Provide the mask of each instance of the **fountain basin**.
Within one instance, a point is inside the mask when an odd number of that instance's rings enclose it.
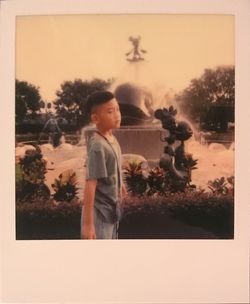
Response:
[[[113,133],[117,139],[121,147],[122,154],[138,154],[142,156],[149,161],[157,159],[158,160],[163,152],[165,143],[159,139],[167,135],[168,131],[161,128],[137,126],[126,127],[122,127],[113,131]],[[87,142],[91,136],[92,136],[96,129],[93,127],[89,127],[84,130],[84,134]]]

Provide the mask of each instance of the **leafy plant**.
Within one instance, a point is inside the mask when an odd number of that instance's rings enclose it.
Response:
[[[163,169],[159,167],[155,167],[154,169],[151,169],[147,178],[147,182],[149,187],[149,189],[147,193],[148,195],[152,195],[156,194],[165,195],[165,173]]]
[[[197,169],[197,165],[198,159],[193,159],[193,157],[191,153],[186,153],[184,158],[183,163],[184,167],[190,172],[193,170]]]
[[[24,180],[30,182],[34,184],[38,184],[44,181],[45,179],[45,175],[47,171],[46,169],[46,165],[47,163],[45,159],[43,159],[43,156],[39,147],[37,145],[35,150],[27,150],[24,157],[20,159],[19,163],[22,171],[23,177]]]
[[[191,170],[196,169],[197,160],[193,160],[192,155],[187,155],[185,159],[185,170],[189,172],[187,178],[177,179],[175,175],[169,170],[165,170],[159,167],[152,168],[146,176],[142,168],[142,162],[130,161],[127,165],[124,170],[125,180],[127,184],[128,190],[132,195],[137,195],[141,196],[145,194],[149,196],[156,195],[165,196],[169,193],[182,192],[186,189],[193,189],[197,187],[190,184],[191,178]]]
[[[147,179],[143,172],[142,166],[142,162],[130,161],[132,162],[128,162],[127,166],[124,168],[125,180],[127,184],[128,190],[132,195],[142,195],[146,192],[147,188]]]
[[[227,180],[230,186],[229,191],[233,192],[234,194],[234,176],[231,176],[227,178]]]
[[[216,179],[212,181],[208,181],[208,187],[214,194],[223,195],[227,194],[229,192],[228,189],[226,179],[223,177],[219,178],[216,178]]]
[[[60,174],[58,179],[55,179],[54,185],[53,183],[52,186],[53,190],[54,188],[55,193],[52,197],[57,201],[65,201],[70,202],[73,198],[77,197],[77,193],[79,188],[77,188],[77,182],[76,173],[71,169],[65,171]]]
[[[23,200],[27,200],[36,197],[36,198],[47,199],[50,197],[50,191],[48,187],[44,184],[46,169],[46,160],[44,159],[40,149],[37,145],[35,150],[26,150],[24,157],[19,160],[19,163],[16,164],[16,195],[17,199]]]

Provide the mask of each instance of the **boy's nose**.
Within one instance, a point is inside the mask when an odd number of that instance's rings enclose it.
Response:
[[[115,117],[116,119],[120,119],[121,117],[121,113],[120,112],[116,112],[116,116]]]

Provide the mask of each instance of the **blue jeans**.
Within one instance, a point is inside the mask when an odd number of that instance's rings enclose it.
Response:
[[[118,239],[118,230],[119,222],[113,223],[114,224],[107,223],[101,213],[95,208],[94,209],[94,223],[95,227],[96,239]],[[81,230],[82,232],[83,218],[83,211],[82,209],[81,222]]]

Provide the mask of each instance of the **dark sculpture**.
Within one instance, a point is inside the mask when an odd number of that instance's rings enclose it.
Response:
[[[62,136],[62,131],[59,127],[57,119],[51,116],[47,122],[46,122],[42,131],[41,132],[38,142],[40,141],[41,134],[46,132],[47,133],[49,134],[49,140],[50,141],[54,148],[60,145],[60,140]]]
[[[143,49],[139,49],[139,45],[141,37],[139,36],[136,38],[135,38],[131,36],[129,38],[129,42],[130,40],[133,46],[133,49],[125,54],[127,55],[125,56],[129,56],[132,52],[133,53],[133,57],[131,58],[127,58],[127,60],[132,62],[143,61],[144,59],[141,55],[141,53],[146,53],[147,51]]]
[[[154,112],[152,108],[153,101],[153,97],[151,93],[142,88],[131,83],[128,82],[118,85],[114,92],[115,97],[119,104],[122,115],[122,126],[128,126],[143,125],[148,124],[153,121]],[[146,109],[147,113],[143,110]]]
[[[169,180],[171,180],[171,186],[172,190],[177,191],[183,191],[187,187],[195,188],[195,186],[190,184],[191,180],[191,170],[196,169],[197,160],[193,160],[192,155],[186,154],[185,152],[184,141],[188,140],[193,134],[192,130],[190,126],[187,122],[183,121],[177,122],[175,117],[178,111],[171,106],[170,105],[169,109],[165,108],[161,109],[157,109],[155,112],[155,118],[160,120],[164,129],[168,130],[169,133],[167,137],[161,138],[162,141],[168,144],[165,146],[163,155],[161,156],[159,164],[160,168],[164,169]],[[179,145],[177,145],[177,141],[179,141]]]

